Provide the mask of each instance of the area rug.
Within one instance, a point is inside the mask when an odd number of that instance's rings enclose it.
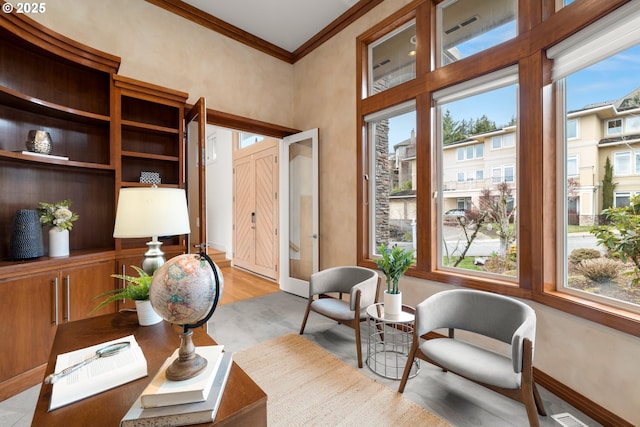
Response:
[[[327,351],[297,334],[287,334],[233,354],[234,361],[247,372],[268,396],[267,404],[268,426],[362,426],[366,425],[385,426],[449,426],[449,424],[398,393],[359,372],[358,369],[343,362]]]

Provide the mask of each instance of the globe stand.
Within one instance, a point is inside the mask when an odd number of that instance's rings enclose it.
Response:
[[[215,291],[214,300],[211,308],[206,316],[195,324],[190,324],[182,325],[184,331],[180,334],[181,342],[178,357],[166,370],[166,379],[174,381],[181,381],[193,378],[201,373],[206,367],[208,363],[206,359],[196,353],[192,338],[193,333],[190,329],[196,328],[202,326],[209,320],[216,308],[220,297],[220,281],[216,266],[208,255],[203,250],[198,254],[207,261],[213,272],[215,280]]]
[[[188,330],[180,334],[181,341],[178,358],[166,369],[166,378],[173,381],[180,381],[192,378],[201,373],[206,367],[208,363],[206,359],[195,352],[195,347],[192,340],[193,331]]]

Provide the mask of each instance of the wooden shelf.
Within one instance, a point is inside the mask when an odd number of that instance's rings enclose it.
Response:
[[[122,157],[128,157],[145,159],[149,159],[167,161],[175,161],[175,162],[179,161],[179,156],[171,156],[154,154],[138,152],[128,151],[122,151]]]
[[[108,124],[111,120],[109,116],[93,113],[72,108],[39,99],[16,91],[1,85],[0,86],[0,104],[8,106],[20,110],[25,110],[33,113],[51,117],[83,123],[96,124],[104,123]]]
[[[180,130],[176,128],[161,126],[140,122],[133,121],[129,120],[122,120],[123,127],[128,128],[145,130],[165,133],[174,134],[179,134]]]
[[[0,150],[0,158],[12,159],[27,162],[36,163],[44,165],[52,165],[76,168],[91,169],[107,171],[111,171],[115,170],[115,166],[102,164],[77,161],[71,160],[67,160],[34,156],[17,152],[8,151],[4,150]]]

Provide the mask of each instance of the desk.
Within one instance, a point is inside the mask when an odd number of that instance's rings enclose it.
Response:
[[[53,385],[43,384],[39,396],[33,420],[32,426],[117,426],[132,404],[151,380],[162,364],[180,344],[179,335],[181,328],[163,321],[155,325],[142,327],[138,325],[136,313],[122,312],[68,323],[59,325],[56,334],[44,376],[53,372],[58,354],[72,351],[133,334],[141,347],[147,360],[148,376],[47,413]],[[226,387],[214,422],[210,424],[200,424],[200,426],[267,426],[266,393],[237,365],[233,363]],[[192,331],[195,346],[215,345],[214,341],[208,336],[203,328],[197,328]]]
[[[366,365],[374,372],[381,376],[391,379],[401,379],[407,362],[409,352],[412,342],[415,316],[413,308],[405,305],[402,306],[403,311],[399,315],[392,317],[385,313],[383,303],[377,303],[367,307],[366,311],[368,316],[368,341]],[[414,360],[410,374],[410,378],[417,376],[419,369],[418,361]]]

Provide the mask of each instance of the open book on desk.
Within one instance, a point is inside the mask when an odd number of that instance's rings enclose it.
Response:
[[[108,357],[102,357],[59,379],[53,385],[49,410],[50,411],[129,382],[147,376],[147,361],[134,336],[131,335],[71,352],[58,355],[56,361],[55,372],[59,372],[75,364],[83,361],[95,355],[97,350],[101,349],[111,344],[122,342],[129,342],[130,346],[118,353]]]

